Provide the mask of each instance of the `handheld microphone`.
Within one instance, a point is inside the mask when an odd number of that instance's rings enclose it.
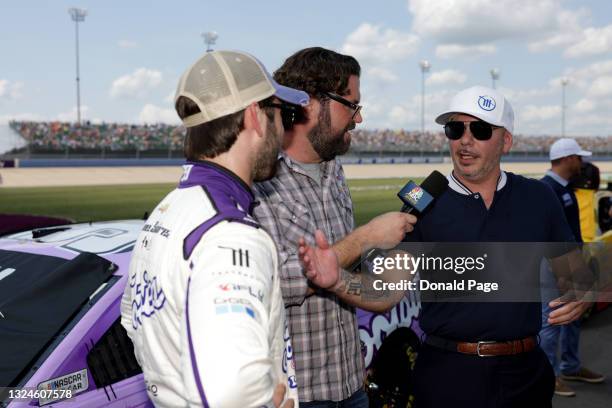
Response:
[[[448,179],[435,169],[421,184],[420,186],[411,180],[399,191],[397,195],[403,203],[403,205],[400,211],[409,214],[414,213],[421,216],[431,207],[432,203],[442,195],[446,190],[448,186]],[[372,248],[364,257],[363,261],[368,267],[376,257],[384,256],[384,251],[377,248]],[[348,268],[353,272],[360,268],[362,261],[359,259]]]
[[[439,172],[435,170],[418,186],[414,181],[409,181],[400,191],[397,195],[403,203],[401,212],[410,213],[416,212],[417,214],[421,215],[428,209],[435,199],[439,198],[447,188],[448,184],[447,178]]]

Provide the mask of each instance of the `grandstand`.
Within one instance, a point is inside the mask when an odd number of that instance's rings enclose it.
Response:
[[[108,123],[94,124],[87,122],[80,126],[72,123],[52,122],[20,122],[14,121],[9,124],[11,129],[24,139],[19,146],[4,154],[5,158],[181,158],[183,141],[185,130],[182,126],[175,126],[163,124],[143,125]],[[375,130],[357,129],[352,132],[352,144],[348,157],[359,158],[378,158],[441,157],[448,153],[448,142],[443,132],[427,132],[423,134],[417,131],[397,130]],[[546,160],[549,146],[559,137],[547,136],[527,136],[518,134],[514,136],[514,144],[511,155],[515,157]],[[607,159],[612,158],[612,136],[604,137],[575,137],[581,146],[593,152],[595,157]]]

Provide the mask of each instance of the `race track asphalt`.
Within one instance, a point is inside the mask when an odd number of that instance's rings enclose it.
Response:
[[[554,396],[553,403],[553,408],[612,408],[612,305],[604,310],[591,316],[583,322],[581,335],[580,352],[581,360],[583,365],[599,373],[606,375],[606,381],[602,384],[590,384],[572,381],[567,383],[576,391],[576,397],[564,397]]]

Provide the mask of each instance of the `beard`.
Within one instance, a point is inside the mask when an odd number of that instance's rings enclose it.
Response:
[[[328,103],[322,103],[317,125],[308,133],[308,138],[315,151],[323,161],[329,161],[333,159],[338,155],[343,155],[349,150],[350,144],[350,138],[347,142],[343,139],[346,132],[354,129],[356,125],[352,119],[341,131],[334,133],[331,124],[330,110]]]
[[[280,148],[280,142],[275,128],[272,121],[269,120],[266,127],[266,138],[263,148],[258,153],[256,157],[253,172],[253,179],[255,182],[259,182],[271,179],[276,173],[278,160],[278,156]]]
[[[499,168],[504,146],[503,138],[502,140],[501,137],[495,149],[488,153],[483,153],[467,148],[459,148],[452,158],[454,166],[454,171],[460,176],[466,180],[476,182],[486,177],[498,168]],[[457,156],[463,152],[473,155],[479,159],[480,163],[477,165],[466,168],[461,165],[460,160]],[[495,143],[492,139],[491,143]]]

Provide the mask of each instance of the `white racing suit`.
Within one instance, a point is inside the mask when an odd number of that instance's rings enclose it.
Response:
[[[287,385],[287,398],[293,398],[297,407],[297,389],[291,349],[279,283],[276,247],[270,237],[248,214],[253,199],[249,188],[231,172],[208,162],[188,163],[179,187],[167,195],[151,214],[136,242],[129,270],[129,277],[121,306],[122,322],[134,344],[135,354],[143,370],[149,396],[155,405],[161,407],[207,406],[214,407],[256,407],[271,406],[274,387],[281,382]]]

